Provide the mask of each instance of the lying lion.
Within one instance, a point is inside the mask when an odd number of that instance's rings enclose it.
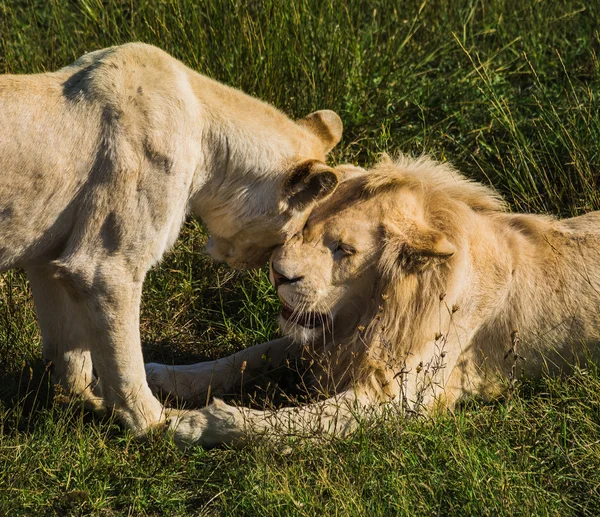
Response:
[[[16,267],[27,268],[43,336],[43,357],[52,363],[54,379],[70,391],[82,394],[90,404],[115,408],[123,421],[137,434],[142,434],[151,426],[165,421],[164,409],[147,386],[138,327],[140,298],[145,273],[173,243],[187,214],[199,215],[212,235],[208,247],[213,257],[237,267],[254,267],[265,263],[273,248],[301,229],[313,204],[329,195],[337,185],[337,173],[323,163],[326,153],[341,139],[341,119],[331,111],[318,111],[295,123],[273,107],[198,74],[155,47],[137,43],[91,52],[56,73],[0,77],[0,270]]]
[[[404,157],[394,163],[387,158],[367,174],[346,167],[347,178],[329,200],[314,210],[303,230],[274,252],[271,259],[271,279],[282,301],[281,326],[287,337],[244,350],[228,358],[187,366],[147,365],[152,385],[185,399],[200,400],[208,392],[231,391],[241,378],[250,379],[254,372],[283,363],[288,356],[302,352],[311,362],[316,385],[332,397],[310,405],[263,412],[216,402],[200,411],[191,411],[178,427],[178,437],[185,436],[188,442],[208,445],[241,440],[252,435],[311,434],[317,431],[343,436],[354,428],[357,421],[377,412],[382,402],[392,401],[406,411],[429,410],[440,405],[450,407],[459,399],[471,395],[494,397],[507,385],[507,379],[567,370],[580,359],[600,356],[600,211],[564,221],[545,216],[505,213],[503,202],[489,188],[467,180],[449,166],[423,158],[415,160]]]

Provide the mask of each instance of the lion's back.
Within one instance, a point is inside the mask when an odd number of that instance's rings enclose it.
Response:
[[[579,216],[562,220],[561,224],[572,231],[578,233],[596,235],[600,238],[600,211],[595,211]]]
[[[150,149],[154,145],[167,145],[174,121],[185,109],[180,86],[185,83],[185,67],[166,53],[149,45],[135,43],[99,50],[83,56],[72,64],[54,73],[0,76],[0,127],[4,128],[0,138],[0,269],[23,265],[39,256],[53,252],[69,234],[76,214],[81,211],[80,202],[93,182],[113,180],[110,176],[138,169],[145,153],[152,156],[161,154]]]

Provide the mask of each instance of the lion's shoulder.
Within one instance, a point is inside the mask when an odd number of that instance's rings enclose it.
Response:
[[[123,68],[140,66],[145,67],[156,67],[160,68],[166,65],[171,66],[175,64],[182,66],[182,63],[161,49],[149,44],[138,42],[134,42],[121,45],[108,47],[90,52],[84,54],[73,62],[58,71],[70,73],[90,67],[104,67],[117,70]]]
[[[106,102],[112,105],[119,104],[121,110],[131,109],[139,106],[143,102],[142,95],[152,92],[163,97],[181,96],[187,81],[187,68],[179,61],[157,47],[142,43],[129,43],[124,45],[102,49],[84,55],[67,67],[61,69],[63,93],[66,99],[75,100],[85,98],[98,103]]]

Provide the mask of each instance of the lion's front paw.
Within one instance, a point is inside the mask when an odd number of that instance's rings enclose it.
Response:
[[[240,409],[216,399],[212,404],[201,410],[184,410],[169,414],[169,429],[173,434],[174,441],[181,447],[185,448],[191,445],[200,445],[206,447],[212,447],[221,444],[242,442],[245,432],[244,419]]]
[[[177,366],[154,363],[149,363],[145,365],[147,381],[151,390],[155,393],[169,394],[176,397],[180,402],[184,401],[193,404],[202,404],[207,402],[207,397],[209,393],[215,393],[211,388],[211,384],[213,380],[212,363],[200,363],[196,365],[181,365]]]
[[[75,384],[76,388],[65,389],[62,383],[54,384],[54,401],[66,406],[78,402],[82,402],[86,410],[102,414],[106,413],[107,408],[103,397],[101,388],[98,381],[94,379],[94,383],[83,387],[80,385]]]
[[[168,419],[168,427],[169,431],[172,435],[175,442],[180,448],[184,449],[194,445],[211,446],[203,442],[203,431],[205,430],[207,422],[205,417],[201,411],[178,411],[176,415],[171,414]]]
[[[145,367],[147,382],[152,392],[156,393],[161,391],[170,392],[168,385],[169,376],[167,370],[167,366],[159,363],[146,363]]]

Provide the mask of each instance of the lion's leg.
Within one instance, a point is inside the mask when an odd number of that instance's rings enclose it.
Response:
[[[75,316],[76,312],[73,301],[60,281],[53,278],[50,270],[45,267],[28,268],[28,278],[33,292],[37,315],[43,337],[43,358],[51,367],[53,382],[61,386],[67,395],[73,394],[82,398],[90,409],[99,410],[103,405],[100,387],[93,374],[92,359],[85,336]]]
[[[104,294],[99,299],[89,300],[87,308],[90,314],[96,313],[101,317],[95,318],[94,325],[90,327],[90,347],[95,370],[100,380],[107,405],[115,409],[122,420],[137,434],[142,434],[150,427],[164,421],[164,411],[162,406],[152,393],[146,380],[139,330],[139,311],[142,285],[141,282],[130,285],[118,285],[106,286]]]
[[[146,364],[146,371],[149,385],[156,391],[161,390],[172,394],[183,400],[190,402],[203,402],[212,394],[230,392],[246,381],[250,381],[255,376],[266,371],[277,367],[284,363],[286,359],[300,355],[299,345],[294,344],[289,338],[282,338],[250,347],[230,356],[216,360],[187,365],[179,365],[175,366],[153,363]]]
[[[314,438],[315,437],[343,437],[355,430],[361,420],[371,417],[377,413],[378,407],[376,403],[367,393],[348,390],[336,396],[320,402],[300,407],[287,408],[271,411],[262,411],[232,406],[217,400],[209,406],[199,411],[182,412],[178,418],[171,420],[171,427],[175,432],[176,439],[184,444],[198,444],[209,447],[224,443],[240,443],[257,437],[275,440],[291,436]]]
[[[287,436],[301,436],[305,437],[326,436],[344,437],[356,429],[359,423],[378,415],[390,403],[402,411],[431,412],[443,407],[451,407],[464,392],[464,385],[460,382],[456,367],[456,358],[449,353],[439,357],[431,351],[427,354],[411,356],[404,366],[405,374],[400,375],[390,370],[390,382],[386,382],[384,377],[370,376],[361,383],[360,388],[347,390],[329,399],[309,405],[270,411],[262,411],[228,405],[219,400],[199,411],[182,412],[171,422],[176,438],[184,443],[211,446],[223,443],[239,443],[257,436],[273,440]]]
[[[302,437],[306,438],[323,437],[346,437],[356,429],[360,423],[378,416],[387,407],[397,407],[401,414],[407,407],[404,402],[408,399],[408,409],[419,411],[434,412],[439,409],[452,407],[463,391],[457,385],[447,385],[447,389],[429,390],[424,397],[414,392],[406,394],[400,389],[385,396],[385,405],[376,393],[368,388],[346,391],[320,402],[300,407],[293,407],[270,411],[263,411],[229,405],[220,400],[215,400],[211,405],[198,411],[181,412],[177,417],[171,420],[171,427],[174,431],[176,440],[185,445],[197,444],[209,447],[226,443],[243,443],[253,438],[261,438],[273,441],[287,437]],[[416,383],[419,389],[422,384]]]
[[[453,343],[444,343],[444,347],[432,342],[418,353],[412,353],[405,360],[399,371],[389,371],[392,375],[386,387],[389,396],[400,403],[403,409],[411,413],[428,413],[444,408],[451,408],[464,392],[465,388],[464,366],[463,361],[458,361],[460,354],[460,346]]]
[[[105,257],[100,264],[95,264],[86,256],[72,256],[67,259],[53,262],[54,278],[62,284],[72,302],[69,306],[73,311],[68,318],[78,329],[77,334],[86,342],[85,349],[90,351],[95,372],[102,387],[102,394],[107,407],[115,410],[123,422],[137,435],[144,434],[149,427],[164,421],[164,411],[162,405],[152,394],[146,380],[139,331],[139,310],[142,287],[143,274],[125,262]]]

